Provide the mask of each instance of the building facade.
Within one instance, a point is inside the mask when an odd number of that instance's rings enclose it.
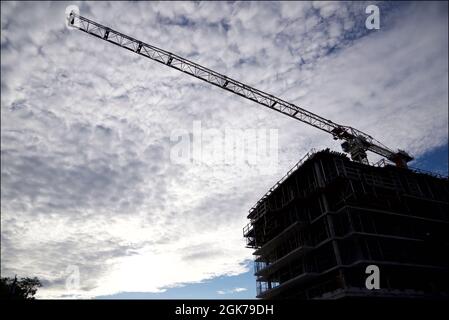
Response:
[[[255,249],[255,270],[258,299],[330,299],[375,297],[384,298],[448,298],[448,248],[449,240],[448,179],[407,169],[388,166],[379,167],[350,161],[346,155],[326,150],[309,154],[282,179],[251,209],[248,217],[251,221],[243,230],[249,248]],[[380,289],[370,289],[366,285],[367,275],[366,267],[373,264],[379,268]]]

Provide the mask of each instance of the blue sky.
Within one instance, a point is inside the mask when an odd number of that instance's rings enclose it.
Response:
[[[420,157],[413,162],[414,167],[440,174],[444,176],[448,176],[448,144],[443,145],[443,146],[436,148]]]
[[[96,297],[99,299],[255,299],[256,295],[256,285],[255,278],[252,271],[253,269],[253,265],[250,261],[248,264],[250,271],[234,276],[223,276],[219,277],[199,283],[191,284],[186,284],[185,286],[173,288],[168,288],[166,291],[158,293],[133,292],[120,293],[112,295]],[[239,289],[237,288],[242,288],[247,290]]]
[[[447,3],[375,2],[380,7],[380,30],[368,30],[365,26],[367,2],[1,2],[1,275],[39,276],[43,284],[39,298],[156,297],[252,298],[255,294],[255,280],[252,274],[251,251],[245,247],[242,231],[249,208],[311,148],[340,150],[340,145],[323,132],[127,51],[65,26],[65,10],[70,5],[79,6],[80,14],[141,40],[188,58],[207,67],[287,100],[340,124],[353,126],[371,135],[393,149],[404,149],[416,157],[415,166],[447,174],[448,116],[448,40]],[[230,149],[219,148],[233,132],[237,133]],[[369,161],[376,162],[380,157],[370,154]]]

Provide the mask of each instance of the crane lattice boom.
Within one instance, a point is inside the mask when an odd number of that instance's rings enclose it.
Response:
[[[414,159],[404,151],[400,150],[396,151],[391,150],[369,135],[352,127],[338,124],[270,94],[252,87],[212,70],[172,53],[145,43],[81,16],[72,11],[68,17],[70,25],[91,35],[129,50],[209,83],[296,119],[329,133],[337,140],[343,140],[342,147],[344,152],[348,152],[353,160],[368,164],[366,151],[371,151],[393,162],[398,166],[407,167],[407,162]]]

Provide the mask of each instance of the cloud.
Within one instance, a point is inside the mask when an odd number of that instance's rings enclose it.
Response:
[[[417,157],[447,142],[447,5],[434,3],[425,7],[415,4],[381,3],[381,30],[369,31],[364,28],[366,3],[214,2],[111,2],[39,3],[1,2],[1,275],[39,276],[46,284],[39,292],[40,297],[90,297],[127,291],[158,292],[165,288],[248,271],[248,262],[252,257],[241,235],[248,209],[295,163],[312,147],[340,147],[328,135],[224,91],[77,31],[69,31],[64,24],[65,7],[77,3],[83,15],[142,40],[181,55],[338,122],[357,127],[389,145],[410,151]],[[201,162],[173,163],[169,155],[176,142],[170,139],[175,129],[191,133],[194,121],[200,121],[204,129],[278,130],[278,161],[276,170],[268,172],[262,163],[213,164]],[[65,288],[70,266],[79,267],[80,287],[72,290]],[[204,148],[214,147],[213,141],[205,139]]]
[[[241,292],[249,290],[247,288],[237,287],[229,290],[218,290],[217,293],[221,295],[230,294],[238,293]]]

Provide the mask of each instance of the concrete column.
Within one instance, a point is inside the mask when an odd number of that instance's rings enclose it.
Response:
[[[320,196],[324,207],[324,212],[326,216],[326,221],[328,225],[330,236],[333,238],[332,243],[337,264],[342,265],[341,255],[340,254],[339,250],[338,245],[335,239],[335,231],[332,219],[332,217],[329,212],[329,207],[326,196],[323,192]],[[317,179],[318,179],[318,184],[320,187],[324,187],[324,182],[323,178],[319,169],[319,164],[315,162],[314,167],[315,171]]]

